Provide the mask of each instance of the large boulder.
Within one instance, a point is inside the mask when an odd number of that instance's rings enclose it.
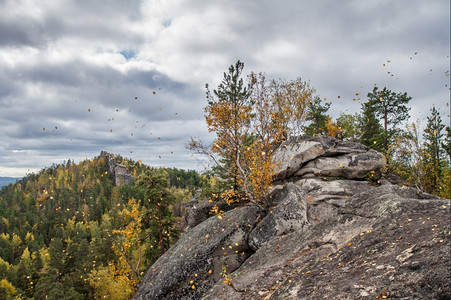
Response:
[[[361,153],[353,153],[332,157],[320,157],[309,162],[294,174],[295,176],[308,177],[318,176],[337,177],[351,179],[363,179],[373,171],[378,170],[384,167],[386,162],[384,156],[379,152],[372,150],[368,150],[367,152]]]
[[[247,236],[254,226],[257,219],[260,215],[261,209],[255,205],[249,204],[227,212],[223,215],[213,216],[190,230],[177,241],[175,245],[171,248],[152,265],[142,280],[133,299],[198,299],[212,286],[220,280],[222,269],[226,268],[227,272],[232,272],[254,252],[248,247]]]
[[[315,225],[281,236],[276,236],[264,244],[231,275],[232,281],[229,285],[220,281],[208,292],[204,295],[203,299],[380,299],[388,298],[405,299],[449,299],[451,294],[449,285],[450,243],[450,202],[412,189],[388,185],[357,194],[349,198],[343,206],[338,209],[338,214]]]
[[[299,176],[305,175],[334,176],[340,176],[348,178],[361,178],[369,172],[380,169],[385,165],[385,161],[382,155],[359,143],[344,141],[335,138],[322,136],[318,137],[302,136],[285,141],[274,153],[274,160],[276,168],[275,180],[282,180],[294,175]],[[306,166],[307,163],[312,162],[319,159],[319,161]],[[301,169],[307,168],[304,173]],[[322,169],[325,173],[321,174]]]

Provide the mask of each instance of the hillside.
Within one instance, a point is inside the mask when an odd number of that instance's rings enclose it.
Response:
[[[180,203],[192,199],[195,192],[206,185],[208,180],[196,172],[174,169],[156,169],[128,159],[102,152],[100,156],[76,164],[70,161],[41,170],[38,174],[31,174],[0,190],[0,299],[12,299],[16,297],[23,299],[92,299],[96,298],[123,299],[130,298],[145,270],[178,239],[180,232],[180,218],[175,217],[173,211],[180,207]],[[119,169],[132,179],[127,185],[118,179]]]

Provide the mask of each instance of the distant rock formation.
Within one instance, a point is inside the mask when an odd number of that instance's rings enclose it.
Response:
[[[115,180],[116,187],[117,186],[126,185],[130,183],[133,179],[133,177],[129,172],[129,171],[126,166],[117,163],[115,158],[113,154],[111,154],[106,151],[101,151],[100,156],[106,158],[108,163],[110,176]]]
[[[237,299],[416,299],[450,299],[449,271],[450,259],[450,201],[410,188],[398,186],[377,178],[378,171],[385,166],[385,159],[381,154],[362,145],[327,137],[302,137],[283,144],[274,154],[278,166],[270,206],[266,211],[250,203],[232,209],[219,216],[208,215],[211,203],[194,204],[187,212],[190,228],[181,239],[151,266],[139,286],[134,299]],[[373,176],[377,179],[371,182],[364,180]]]

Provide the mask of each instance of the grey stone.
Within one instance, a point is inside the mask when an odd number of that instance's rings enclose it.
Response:
[[[119,164],[117,163],[114,155],[109,153],[106,151],[101,151],[100,156],[100,157],[104,157],[107,160],[109,169],[109,173],[112,179],[114,179],[115,183],[116,186],[127,185],[131,183],[133,179],[133,177],[130,173],[128,169],[125,165]]]
[[[281,236],[290,232],[302,230],[304,226],[308,225],[307,214],[307,206],[305,193],[300,188],[300,187],[292,183],[287,183],[277,196],[279,199],[278,203],[258,224],[249,234],[249,244],[252,249],[256,251],[264,244],[276,236]]]
[[[264,244],[233,273],[231,287],[227,287],[223,282],[218,282],[202,299],[217,299],[221,297],[225,299],[373,299],[385,297],[399,299],[450,299],[449,275],[450,253],[450,202],[409,188],[388,185],[354,195],[339,209],[337,215],[300,231],[294,231],[284,236],[276,237]]]
[[[276,168],[275,180],[283,180],[295,174],[306,163],[319,157],[325,156],[326,157],[342,155],[353,153],[364,153],[370,151],[367,147],[358,143],[342,141],[335,138],[323,136],[318,137],[304,136],[290,139],[281,144],[274,154],[274,160]]]
[[[345,180],[330,180],[319,178],[308,178],[306,179],[301,179],[295,182],[306,194],[306,200],[308,204],[308,219],[310,223],[317,223],[332,216],[335,216],[338,212],[339,207],[343,206],[349,197],[359,193],[375,189],[378,187],[371,185],[367,181]]]
[[[247,244],[247,237],[262,210],[254,205],[246,205],[227,212],[221,217],[213,216],[189,231],[184,235],[163,255],[152,265],[142,280],[133,299],[198,299],[215,283],[221,279],[222,265],[226,268],[228,272],[233,272],[253,252]]]
[[[205,200],[200,203],[191,203],[192,207],[187,210],[184,216],[188,224],[189,228],[192,228],[196,226],[206,220],[212,215],[211,210],[215,206],[220,210],[225,212],[234,208],[240,204],[238,203],[233,203],[229,205],[224,200],[212,201]]]
[[[374,150],[370,150],[363,153],[354,153],[331,157],[320,157],[309,162],[295,173],[294,175],[303,177],[309,176],[321,176],[338,177],[350,179],[364,179],[369,172],[378,170],[384,167],[386,163],[384,156],[380,153]]]

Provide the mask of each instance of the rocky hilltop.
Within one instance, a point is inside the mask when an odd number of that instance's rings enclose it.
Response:
[[[109,173],[114,180],[116,186],[125,185],[129,184],[133,179],[133,177],[130,173],[126,166],[121,164],[118,164],[114,155],[109,153],[106,151],[101,151],[100,156],[101,157],[105,157],[103,158],[107,159],[109,169]]]
[[[250,203],[234,207],[218,203],[226,213],[212,217],[208,213],[214,203],[205,202],[192,205],[187,214],[189,228],[176,244],[152,265],[140,284],[134,299],[383,299],[450,299],[450,201],[410,188],[398,186],[379,179],[379,170],[385,166],[383,155],[362,145],[326,137],[301,137],[285,143],[276,151],[277,172],[269,209],[265,210]]]

